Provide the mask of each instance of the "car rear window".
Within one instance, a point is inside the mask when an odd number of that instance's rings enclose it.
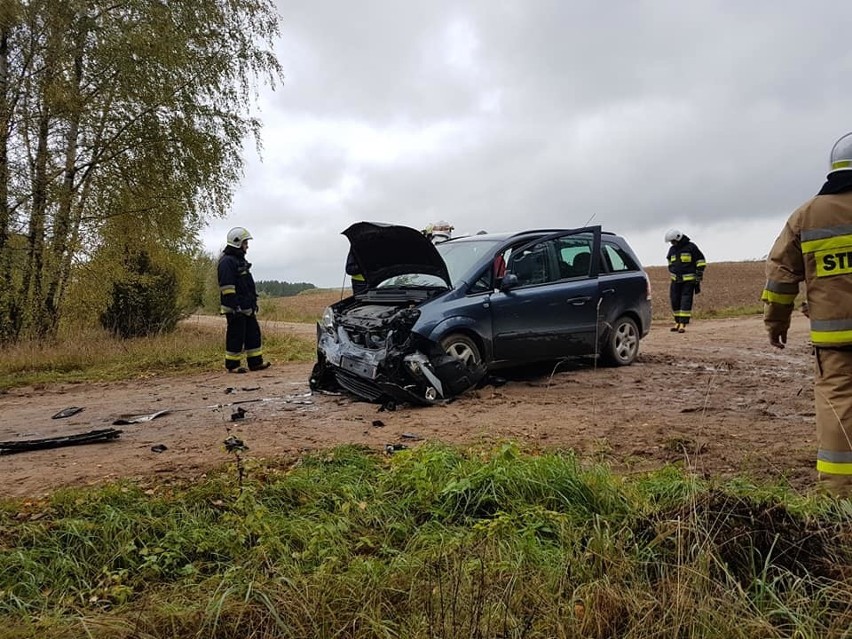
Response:
[[[636,271],[640,270],[639,266],[629,253],[617,245],[609,243],[603,243],[602,248],[608,270],[611,272]]]

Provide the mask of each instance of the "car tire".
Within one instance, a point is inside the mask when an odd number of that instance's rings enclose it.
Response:
[[[640,334],[638,327],[635,321],[629,317],[623,315],[614,322],[602,346],[601,355],[605,363],[614,366],[624,366],[632,364],[638,355],[639,350]]]
[[[482,363],[482,357],[479,347],[474,340],[466,335],[459,333],[454,333],[445,337],[440,340],[440,345],[447,354],[465,363],[468,368],[474,368],[478,366]]]

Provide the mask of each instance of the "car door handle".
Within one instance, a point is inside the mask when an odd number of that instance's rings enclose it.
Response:
[[[568,298],[567,302],[573,305],[580,306],[591,300],[591,296],[580,296],[578,297]]]
[[[612,294],[615,293],[615,289],[613,288],[609,288],[601,291],[602,295]]]

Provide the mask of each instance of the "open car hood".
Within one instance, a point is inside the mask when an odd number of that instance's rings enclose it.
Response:
[[[352,251],[361,268],[367,284],[371,289],[390,277],[408,274],[425,274],[440,277],[450,287],[450,277],[445,263],[431,241],[420,232],[410,227],[370,222],[357,222],[341,233],[349,239]]]

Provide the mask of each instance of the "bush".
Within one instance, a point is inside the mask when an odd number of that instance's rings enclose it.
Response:
[[[101,325],[116,336],[124,338],[140,337],[173,331],[181,315],[178,299],[179,293],[178,278],[173,269],[161,267],[153,264],[147,252],[142,251],[126,258],[126,273],[113,284],[109,304],[100,317]]]

